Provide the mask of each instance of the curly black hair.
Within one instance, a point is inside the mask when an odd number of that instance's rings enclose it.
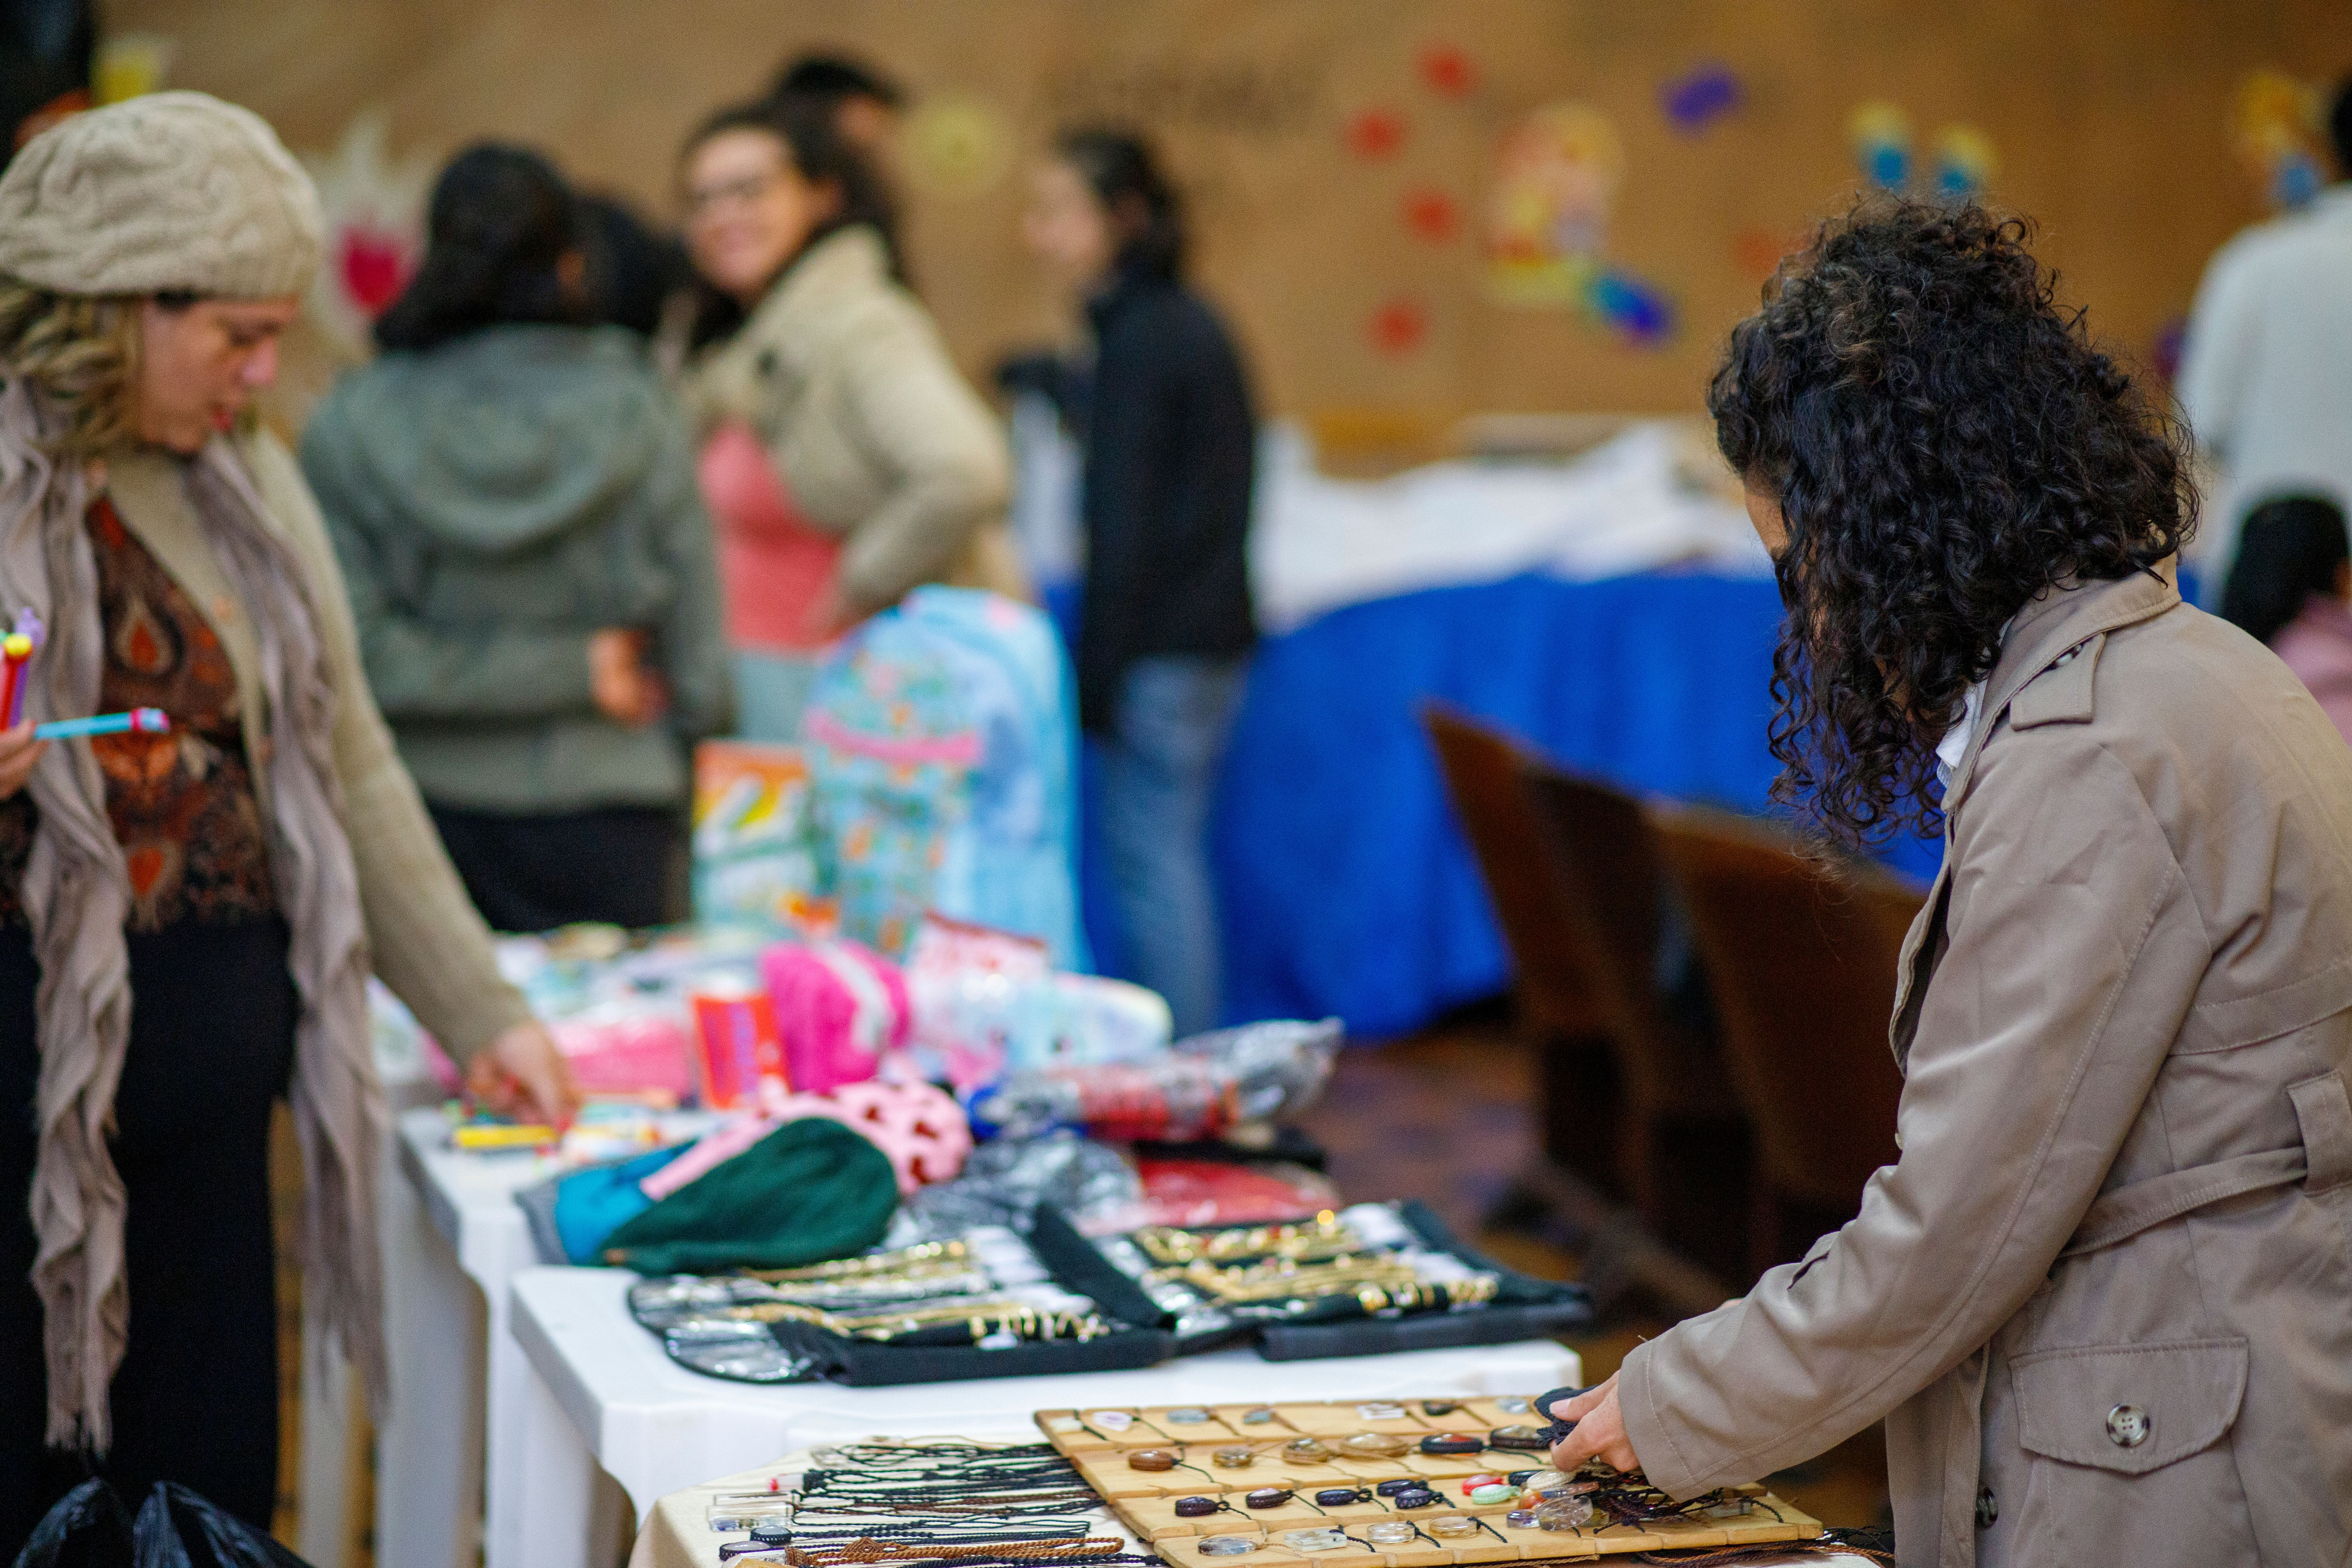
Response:
[[[1782,768],[1774,796],[1807,811],[1834,837],[1857,846],[1882,842],[1904,827],[1932,834],[1941,824],[1933,749],[1972,684],[1990,673],[2010,619],[2047,586],[2156,570],[2192,535],[2196,516],[2183,432],[2087,334],[2083,312],[2057,303],[2055,277],[2028,251],[2029,224],[1971,205],[1873,196],[1830,223],[1767,284],[1762,310],[1737,326],[1707,394],[1720,449],[1750,490],[1777,500],[1789,537],[1775,567],[1787,614],[1775,654],[1770,749]]]

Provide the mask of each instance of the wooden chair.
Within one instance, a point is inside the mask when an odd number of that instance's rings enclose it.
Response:
[[[1692,810],[1658,816],[1655,831],[1685,902],[1714,988],[1725,1058],[1755,1131],[1751,1267],[1754,1272],[1801,1257],[1814,1239],[1853,1216],[1869,1174],[1895,1159],[1895,1110],[1902,1083],[1889,1051],[1888,1032],[1901,942],[1923,895],[1877,867],[1833,868],[1759,824]]]
[[[1454,811],[1472,847],[1513,964],[1516,1024],[1538,1064],[1540,1142],[1547,1157],[1615,1198],[1625,1194],[1616,1141],[1618,1091],[1614,1054],[1596,1010],[1579,924],[1546,846],[1545,830],[1522,783],[1523,750],[1507,736],[1433,703],[1422,709],[1423,725],[1437,754]]]
[[[1665,868],[1643,804],[1618,790],[1531,760],[1522,763],[1520,782],[1544,826],[1543,844],[1560,886],[1568,944],[1582,954],[1590,995],[1614,1055],[1622,1097],[1618,1110],[1620,1164],[1632,1202],[1644,1223],[1665,1244],[1727,1282],[1741,1279],[1748,1262],[1749,1141],[1742,1109],[1712,1039],[1702,978],[1687,975],[1680,1007],[1660,987],[1661,950],[1679,944],[1678,920],[1666,897]]]

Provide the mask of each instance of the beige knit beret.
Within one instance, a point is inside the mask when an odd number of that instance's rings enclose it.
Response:
[[[146,95],[70,117],[28,142],[0,175],[0,273],[56,292],[80,295],[141,295],[173,291],[252,300],[298,293],[308,288],[320,261],[323,225],[316,187],[264,121],[251,111],[196,91],[171,91]]]

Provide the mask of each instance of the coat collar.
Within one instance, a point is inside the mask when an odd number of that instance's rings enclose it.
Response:
[[[2173,562],[2167,562],[2154,573],[2139,572],[2126,577],[2046,588],[2023,606],[2013,619],[1988,683],[1984,705],[1967,749],[1955,769],[1942,805],[1948,822],[1969,788],[1978,758],[2002,714],[2025,686],[2069,651],[2097,636],[2149,618],[2180,604]]]
[[[843,298],[883,289],[890,284],[888,256],[881,235],[868,225],[854,225],[836,231],[814,244],[788,267],[764,298],[738,338],[742,342],[771,345],[802,337],[810,326],[833,318]]]

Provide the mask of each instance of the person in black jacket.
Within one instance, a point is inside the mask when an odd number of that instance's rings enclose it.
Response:
[[[1204,842],[1212,794],[1256,634],[1246,564],[1256,426],[1247,379],[1232,339],[1213,310],[1181,282],[1185,235],[1179,199],[1146,143],[1126,133],[1091,130],[1066,132],[1035,175],[1024,230],[1033,250],[1083,296],[1095,345],[1092,365],[1074,373],[1066,406],[1084,442],[1082,514],[1087,556],[1076,665],[1082,723],[1101,747],[1105,837],[1137,977],[1169,999],[1180,1035],[1214,1026],[1219,1013],[1219,942]]]

